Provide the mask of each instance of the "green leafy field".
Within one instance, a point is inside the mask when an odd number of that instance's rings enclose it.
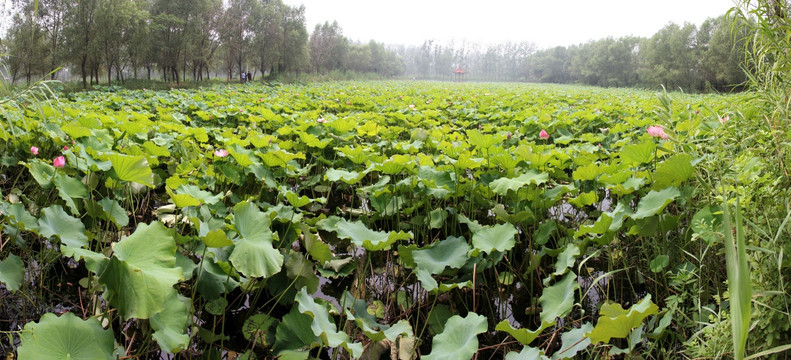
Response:
[[[676,95],[669,97],[641,91],[551,86],[379,82],[275,86],[221,86],[196,90],[69,93],[58,104],[3,121],[0,275],[2,350],[17,351],[19,360],[86,354],[98,359],[116,355],[158,359],[160,352],[191,358],[243,355],[289,359],[362,357],[446,359],[480,358],[555,359],[643,353],[676,358],[710,313],[718,313],[724,278],[722,212],[708,185],[722,178],[700,167],[717,160],[711,152],[737,117],[729,106],[737,97]],[[750,159],[743,159],[743,176],[749,176]]]

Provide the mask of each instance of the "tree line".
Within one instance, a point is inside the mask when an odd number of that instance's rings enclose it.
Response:
[[[202,81],[219,74],[230,81],[245,71],[273,76],[279,74],[314,70],[323,72],[337,69],[376,73],[386,76],[400,75],[402,71],[401,59],[383,44],[373,41],[362,44],[352,42],[342,36],[338,23],[318,25],[310,37],[306,27],[304,6],[294,7],[275,0],[39,0],[37,10],[35,0],[14,0],[13,22],[5,37],[0,40],[0,53],[6,53],[7,74],[13,81],[22,80],[29,82],[45,75],[55,78],[58,72],[67,72],[81,79],[84,87],[99,83],[101,76],[106,82],[123,81],[127,77],[151,79],[157,76],[165,81],[178,83],[187,79]]]
[[[745,36],[734,30],[741,28],[725,15],[707,20],[698,27],[692,24],[669,24],[649,38],[632,37],[608,38],[577,45],[540,49],[532,42],[507,42],[489,45],[468,42],[442,43],[432,40],[413,46],[387,46],[372,40],[364,44],[348,39],[337,22],[318,24],[308,33],[304,6],[293,7],[276,0],[39,0],[35,11],[35,0],[14,0],[13,23],[0,43],[0,53],[6,53],[7,72],[10,78],[29,82],[47,74],[54,78],[59,71],[81,79],[84,87],[104,81],[122,81],[126,78],[158,79],[178,83],[185,80],[202,81],[214,76],[229,80],[238,79],[240,73],[251,72],[257,77],[284,74],[373,73],[379,76],[429,80],[520,81],[653,88],[658,86],[689,91],[729,91],[745,82],[743,64]],[[464,70],[464,75],[454,74],[453,69]]]
[[[451,70],[460,67],[466,71],[463,78],[474,81],[518,81],[569,84],[582,84],[609,87],[634,87],[655,88],[662,85],[669,89],[682,89],[686,91],[729,91],[741,88],[746,80],[743,68],[746,32],[728,17],[724,15],[708,19],[701,25],[670,23],[649,38],[633,37],[607,38],[576,45],[539,49],[530,42],[514,43],[508,42],[486,47],[479,44],[441,44],[428,40],[420,46],[402,47],[396,49],[405,62],[405,75],[411,78],[435,80],[449,80],[457,78]]]

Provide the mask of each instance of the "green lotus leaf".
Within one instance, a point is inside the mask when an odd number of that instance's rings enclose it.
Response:
[[[355,171],[348,171],[340,169],[328,169],[325,173],[325,179],[331,182],[336,182],[340,180],[347,184],[353,185],[359,182],[365,175],[365,173],[359,173]]]
[[[575,291],[580,287],[576,281],[577,275],[573,272],[569,271],[562,279],[551,286],[544,289],[539,301],[542,308],[540,316],[542,323],[554,323],[557,318],[565,317],[573,308]]]
[[[272,317],[266,314],[255,314],[246,319],[242,327],[242,333],[245,339],[259,345],[270,347],[276,342],[276,329],[280,322],[277,318]]]
[[[440,274],[446,267],[453,268],[460,268],[465,265],[470,256],[468,254],[471,249],[464,238],[451,236],[444,240],[439,241],[432,245],[411,251],[412,258],[418,269],[424,269],[433,274]]]
[[[591,344],[591,340],[585,335],[595,328],[590,322],[587,322],[579,328],[567,331],[561,335],[561,342],[562,342],[560,350],[554,353],[552,357],[553,360],[570,359],[574,358],[578,353],[586,348]]]
[[[654,215],[658,213],[663,209],[671,202],[681,195],[679,191],[676,187],[669,187],[659,191],[652,190],[638,202],[637,211],[631,216],[634,219],[643,219]]]
[[[316,276],[313,264],[305,257],[303,253],[297,253],[292,250],[288,251],[285,263],[286,274],[289,279],[294,279],[294,288],[306,288],[309,292],[314,293],[318,290],[320,279]]]
[[[590,163],[590,164],[578,167],[573,171],[572,175],[572,179],[575,180],[586,181],[595,179],[602,173],[603,169],[599,167],[596,163]]]
[[[557,257],[555,264],[555,272],[551,275],[555,275],[557,276],[562,275],[569,269],[567,268],[573,267],[577,257],[581,254],[579,246],[575,244],[570,243],[566,247],[564,251]]]
[[[224,297],[221,297],[208,301],[207,301],[204,307],[207,312],[213,315],[219,316],[225,313],[228,306],[228,301]]]
[[[114,253],[107,264],[103,269],[99,277],[99,282],[104,288],[103,298],[118,310],[119,315],[124,319],[133,318],[147,319],[164,310],[164,304],[176,290],[172,286],[183,277],[183,272],[176,264],[175,252],[176,244],[171,234],[161,223],[157,222],[150,225],[140,223],[133,234],[117,243],[113,247]]]
[[[56,174],[56,169],[52,165],[45,163],[37,159],[35,159],[25,165],[28,169],[33,177],[40,186],[45,189],[52,187],[52,177]]]
[[[486,226],[479,230],[473,232],[472,240],[472,244],[475,249],[483,252],[490,253],[493,251],[505,252],[511,249],[515,246],[515,241],[514,236],[518,233],[516,228],[511,223],[507,223],[491,226]]]
[[[619,155],[626,164],[641,164],[650,162],[654,158],[654,154],[656,149],[656,144],[652,141],[648,141],[638,144],[625,145],[620,151]]]
[[[534,341],[541,333],[545,329],[554,325],[556,322],[543,322],[541,326],[537,330],[521,329],[517,329],[512,326],[508,320],[503,320],[495,326],[495,330],[499,331],[503,331],[507,333],[513,337],[523,345],[528,345]]]
[[[622,203],[618,203],[618,205],[612,211],[603,213],[612,219],[609,226],[608,231],[618,231],[622,226],[624,221],[627,217],[631,217],[633,214],[631,207]]]
[[[306,145],[310,147],[314,147],[316,148],[323,149],[332,141],[328,140],[321,140],[315,136],[312,135],[305,132],[301,132],[297,135],[299,135],[301,141]]]
[[[338,154],[348,159],[356,164],[361,164],[368,160],[369,160],[369,154],[364,147],[356,147],[352,148],[347,145],[341,148],[335,148]]]
[[[24,280],[25,265],[19,257],[13,254],[9,254],[6,258],[0,261],[0,282],[4,283],[7,290],[14,292],[20,289],[20,286]]]
[[[79,214],[79,211],[73,199],[77,198],[84,199],[90,197],[84,185],[78,180],[61,173],[57,173],[53,178],[53,183],[58,191],[59,196],[66,202],[66,204],[71,210],[72,214]]]
[[[152,336],[157,342],[162,349],[170,353],[177,353],[183,350],[188,346],[190,337],[186,332],[191,322],[191,310],[192,304],[191,299],[185,297],[173,291],[165,301],[163,311],[150,318],[151,328],[155,330]]]
[[[421,166],[418,170],[417,177],[425,185],[430,188],[440,189],[454,191],[456,185],[453,179],[454,174],[448,171],[439,171],[431,167],[425,166]]]
[[[168,189],[166,190],[170,197],[171,202],[179,208],[183,208],[191,206],[200,206],[201,204],[199,200],[188,194],[177,194],[173,193]]]
[[[338,331],[336,326],[331,320],[329,312],[326,307],[315,302],[313,298],[307,293],[306,288],[302,288],[297,294],[294,301],[298,302],[298,308],[301,313],[309,315],[313,318],[311,325],[311,329],[314,335],[322,339],[324,345],[335,348],[335,347],[342,346],[351,353],[353,357],[357,358],[361,356],[363,351],[363,346],[359,343],[352,343],[348,335],[342,331]]]
[[[307,205],[313,202],[311,199],[304,195],[300,197],[298,194],[289,191],[285,194],[285,198],[288,200],[289,204],[295,208],[299,208]]]
[[[62,243],[71,247],[78,248],[88,245],[89,238],[85,235],[86,228],[79,219],[72,217],[65,212],[61,206],[57,205],[53,205],[42,210],[42,215],[39,219],[38,224],[39,230],[39,234],[44,237],[49,238],[56,235]]]
[[[234,159],[238,165],[245,168],[251,166],[255,164],[261,164],[256,160],[254,161],[252,156],[254,156],[253,152],[237,144],[232,144],[227,150]]]
[[[655,273],[659,273],[660,272],[668,266],[669,264],[670,259],[668,255],[661,254],[656,257],[652,260],[650,261],[649,266],[651,271]]]
[[[694,169],[692,165],[693,156],[686,154],[677,154],[658,164],[655,172],[654,172],[652,177],[654,182],[651,188],[656,190],[665,188],[669,186],[678,186],[683,182],[690,178],[694,173]]]
[[[515,178],[500,178],[493,181],[488,185],[497,195],[506,196],[509,190],[516,192],[524,186],[531,184],[541,185],[549,180],[549,174],[545,173],[540,173],[530,169],[528,172]]]
[[[547,243],[553,233],[558,232],[557,223],[553,220],[549,220],[540,224],[533,234],[533,241],[538,245],[543,245]]]
[[[234,214],[235,226],[241,237],[235,240],[235,245],[229,259],[236,269],[245,276],[252,277],[262,277],[266,278],[279,272],[283,266],[284,257],[282,253],[273,247],[273,234],[270,228],[270,219],[254,204],[248,201],[237,204],[234,208]]]
[[[196,276],[198,280],[196,286],[197,290],[202,296],[208,300],[213,300],[219,298],[224,293],[229,293],[237,287],[239,283],[233,276],[229,276],[228,272],[220,265],[216,263],[214,257],[207,256],[199,263],[198,272]],[[225,267],[230,271],[230,266]]]
[[[572,183],[565,185],[557,185],[550,189],[545,191],[541,194],[541,198],[545,199],[552,203],[559,201],[565,194],[573,192],[578,188]]]
[[[222,198],[222,194],[213,194],[207,191],[201,190],[198,186],[192,185],[182,185],[176,190],[176,194],[181,195],[181,194],[188,195],[193,199],[199,200],[199,204],[208,204],[212,205],[218,203]]]
[[[170,157],[171,154],[166,147],[159,146],[151,141],[147,141],[141,146],[148,155],[156,157]]]
[[[658,307],[651,300],[651,296],[649,293],[646,297],[636,304],[632,305],[628,310],[623,309],[619,304],[607,303],[603,305],[600,310],[600,316],[596,325],[587,335],[594,344],[600,342],[609,343],[611,338],[626,338],[633,329],[641,325],[642,321],[647,317],[658,313]]]
[[[298,306],[294,306],[289,313],[283,316],[282,320],[276,329],[276,341],[272,350],[279,355],[287,351],[295,351],[309,350],[315,345],[320,345],[321,338],[315,335],[312,329],[313,319],[310,315],[301,313],[298,308]]]
[[[343,305],[348,319],[353,320],[368,338],[373,341],[381,341],[385,339],[395,342],[400,335],[404,335],[410,338],[414,336],[411,326],[407,320],[401,320],[392,326],[378,323],[376,316],[370,313],[368,303],[364,300],[353,298],[351,294],[347,291],[343,295],[341,302]]]
[[[461,223],[467,225],[470,231],[474,233],[476,233],[482,231],[485,227],[481,225],[478,221],[469,219],[469,218],[462,214],[457,214],[457,218],[460,224]]]
[[[84,260],[87,269],[95,273],[99,273],[109,260],[105,255],[81,248],[74,248],[64,245],[60,249],[63,256],[71,257],[77,261]]]
[[[706,206],[698,211],[693,217],[691,221],[691,228],[693,231],[693,238],[699,238],[703,239],[710,245],[722,238],[723,228],[722,229],[723,217],[722,209],[718,206]]]
[[[92,135],[90,129],[75,123],[67,123],[60,126],[61,130],[65,133],[71,138],[76,139],[83,137],[88,137]]]
[[[647,181],[644,177],[640,177],[630,176],[622,182],[612,185],[607,186],[614,194],[619,195],[623,195],[630,194],[641,188]]]
[[[437,208],[429,212],[429,216],[427,218],[428,224],[430,228],[434,229],[438,229],[442,227],[448,217],[448,213],[445,209],[441,208]]]
[[[506,354],[505,360],[549,360],[549,358],[545,356],[543,351],[537,348],[529,347],[526,346],[519,352],[512,351]]]
[[[461,171],[476,169],[481,167],[484,161],[483,159],[477,158],[472,158],[470,153],[464,153],[459,156],[457,160],[453,164],[455,169]]]
[[[11,204],[0,202],[0,211],[6,220],[12,220],[8,222],[21,230],[33,231],[34,232],[39,232],[38,220],[27,211],[24,205],[19,203]]]
[[[110,154],[109,159],[112,163],[113,167],[110,174],[119,180],[137,183],[152,188],[154,187],[154,177],[152,172],[145,157],[141,156],[129,156],[118,154]]]
[[[421,357],[426,360],[435,360],[446,359],[450,360],[469,359],[477,352],[479,343],[476,335],[487,332],[487,322],[486,318],[473,312],[469,312],[466,317],[462,317],[455,315],[448,319],[444,327],[444,331],[433,338],[432,343],[432,348],[430,354]]]
[[[308,254],[321,265],[325,264],[333,259],[333,255],[329,245],[322,242],[319,236],[312,233],[307,225],[303,223],[301,227],[303,238],[303,244]]]
[[[469,143],[477,148],[482,149],[487,149],[493,145],[494,145],[499,143],[503,141],[499,138],[489,134],[483,134],[478,130],[467,130],[467,139]]]
[[[344,219],[339,219],[334,228],[339,238],[350,239],[352,243],[359,247],[363,247],[370,251],[377,251],[389,249],[394,242],[401,240],[407,240],[412,238],[412,234],[401,231],[397,232],[385,232],[375,231],[368,228],[360,221],[348,222]]]
[[[602,213],[593,225],[581,225],[578,230],[574,233],[574,237],[579,237],[588,234],[602,235],[609,231],[610,231],[611,225],[613,221],[612,217],[606,213]]]
[[[305,160],[305,155],[301,152],[296,154],[292,153],[282,150],[270,150],[265,153],[258,153],[258,155],[268,167],[289,167],[288,164],[291,161],[298,159]]]
[[[579,208],[597,203],[599,199],[597,193],[593,191],[590,192],[582,193],[576,197],[569,200],[569,202]]]
[[[218,248],[228,246],[230,246],[234,244],[227,236],[225,232],[221,229],[216,229],[208,232],[205,236],[201,236],[201,241],[208,247]]]
[[[112,221],[119,227],[123,227],[127,226],[129,222],[129,218],[125,209],[115,200],[108,198],[102,198],[98,203],[101,207],[107,219]]]
[[[70,311],[59,317],[51,313],[44,314],[38,322],[27,323],[20,335],[21,344],[17,350],[18,360],[64,360],[68,359],[99,360],[115,359],[115,340],[111,329],[103,329],[99,321],[93,317],[86,320],[81,320]]]

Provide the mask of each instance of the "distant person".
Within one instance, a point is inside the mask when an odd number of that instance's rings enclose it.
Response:
[[[252,75],[248,70],[247,75],[247,81],[252,81],[253,79],[252,80]]]
[[[243,71],[241,74],[241,83],[244,84],[246,79],[246,75]]]

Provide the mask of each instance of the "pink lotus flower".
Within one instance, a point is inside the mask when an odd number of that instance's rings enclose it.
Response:
[[[53,166],[56,168],[62,168],[65,166],[66,162],[66,160],[64,156],[59,156],[54,159],[53,160]]]
[[[414,110],[415,109],[415,105],[414,104],[411,104],[410,103],[409,108]]]
[[[213,154],[218,157],[219,157],[223,158],[228,156],[229,154],[229,152],[227,150],[223,149],[217,149],[219,150],[215,150]]]
[[[647,133],[652,136],[655,137],[660,137],[663,139],[668,139],[668,135],[666,134],[661,126],[657,125],[655,126],[649,126],[647,129]]]
[[[512,136],[513,135],[509,132],[508,134],[507,132],[507,140],[510,140]]]
[[[37,155],[39,154],[39,148],[35,146],[31,146],[30,151],[32,154]]]
[[[317,122],[320,123],[326,123],[327,121],[322,117],[321,117],[317,119]]]
[[[548,139],[550,136],[546,130],[544,129],[542,129],[539,134],[539,137],[543,139]]]
[[[719,119],[719,121],[722,125],[723,124],[729,121],[730,119],[729,115],[726,115],[726,116]]]
[[[63,150],[65,151],[69,150],[69,147],[67,146],[63,146]]]

